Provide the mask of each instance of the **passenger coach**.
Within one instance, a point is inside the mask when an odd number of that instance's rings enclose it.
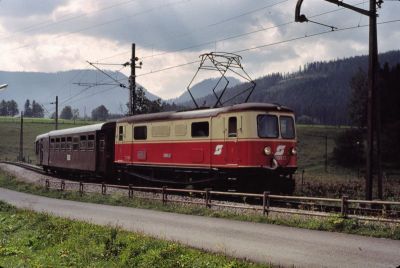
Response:
[[[111,175],[113,166],[115,122],[105,123],[85,126],[61,130],[57,130],[41,135],[36,138],[35,145],[38,164],[42,166],[46,170],[57,172],[69,172],[83,174],[87,174],[104,176]]]

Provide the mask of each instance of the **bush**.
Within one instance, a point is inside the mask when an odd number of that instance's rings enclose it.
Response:
[[[335,140],[335,147],[333,151],[333,159],[336,163],[336,164],[340,165],[344,167],[353,167],[360,166],[364,161],[364,141],[362,131],[358,129],[351,129],[344,132],[338,136]]]

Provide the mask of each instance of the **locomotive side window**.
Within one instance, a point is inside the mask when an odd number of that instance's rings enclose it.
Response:
[[[228,124],[228,137],[237,137],[237,118],[235,117],[229,117]]]
[[[121,141],[123,140],[123,135],[124,137],[123,130],[124,129],[123,126],[119,126],[119,133],[118,131],[119,135],[118,138],[119,136],[118,140]]]
[[[83,135],[84,136],[80,136],[80,149],[83,150],[86,148],[87,143],[86,139],[87,141],[87,137]]]
[[[278,124],[278,120],[277,116],[273,115],[258,115],[257,118],[257,126],[258,136],[261,138],[277,138],[279,135]]]
[[[147,138],[147,126],[137,126],[139,127],[134,127],[134,139],[137,140],[146,140]]]
[[[192,137],[208,137],[209,135],[209,123],[207,122],[193,122],[191,126],[191,133]]]
[[[289,116],[280,116],[280,125],[281,137],[285,139],[294,139],[295,137],[295,131],[293,118]]]
[[[89,150],[93,150],[94,148],[94,146],[95,142],[94,144],[95,136],[93,135],[88,135],[87,147]]]
[[[74,138],[73,136],[73,150],[79,150],[79,137],[75,136]]]
[[[54,149],[54,144],[55,142],[54,138],[51,138],[50,141],[50,149]]]
[[[66,148],[67,150],[71,150],[72,148],[72,137],[67,137],[67,141]]]

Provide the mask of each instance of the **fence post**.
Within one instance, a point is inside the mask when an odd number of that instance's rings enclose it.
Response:
[[[133,193],[132,184],[129,184],[128,188],[129,186],[128,191],[128,196],[129,198],[133,198]]]
[[[61,182],[61,191],[64,191],[65,189],[65,182],[63,179]]]
[[[106,193],[106,185],[103,181],[102,186],[102,195],[105,195]]]
[[[166,190],[167,192],[167,188],[168,187],[164,186],[162,188],[162,200],[163,204],[166,204],[167,200],[167,194]]]
[[[348,197],[347,195],[343,195],[341,199],[341,215],[344,219],[345,218],[347,217],[348,209],[348,204],[347,199],[348,201]]]
[[[46,179],[45,182],[45,186],[46,190],[49,190],[50,186],[50,184],[49,179]]]
[[[209,189],[205,189],[205,202],[206,208],[211,208],[211,201],[210,203],[211,196],[210,191]]]
[[[83,187],[83,182],[79,182],[79,192],[81,197],[83,195],[84,185]]]

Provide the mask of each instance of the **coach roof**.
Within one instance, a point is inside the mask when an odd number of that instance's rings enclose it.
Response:
[[[94,132],[102,129],[108,122],[106,123],[101,123],[90,125],[83,126],[65,129],[59,130],[54,130],[49,132],[48,135],[51,136],[61,136],[77,134],[82,133]]]
[[[117,120],[117,123],[136,123],[154,121],[168,120],[191,119],[213,117],[223,113],[233,112],[237,112],[253,110],[262,111],[276,111],[293,112],[288,108],[277,104],[261,103],[244,103],[231,106],[216,108],[204,109],[200,109],[188,111],[176,112],[164,112],[158,113],[137,115],[123,118]]]

